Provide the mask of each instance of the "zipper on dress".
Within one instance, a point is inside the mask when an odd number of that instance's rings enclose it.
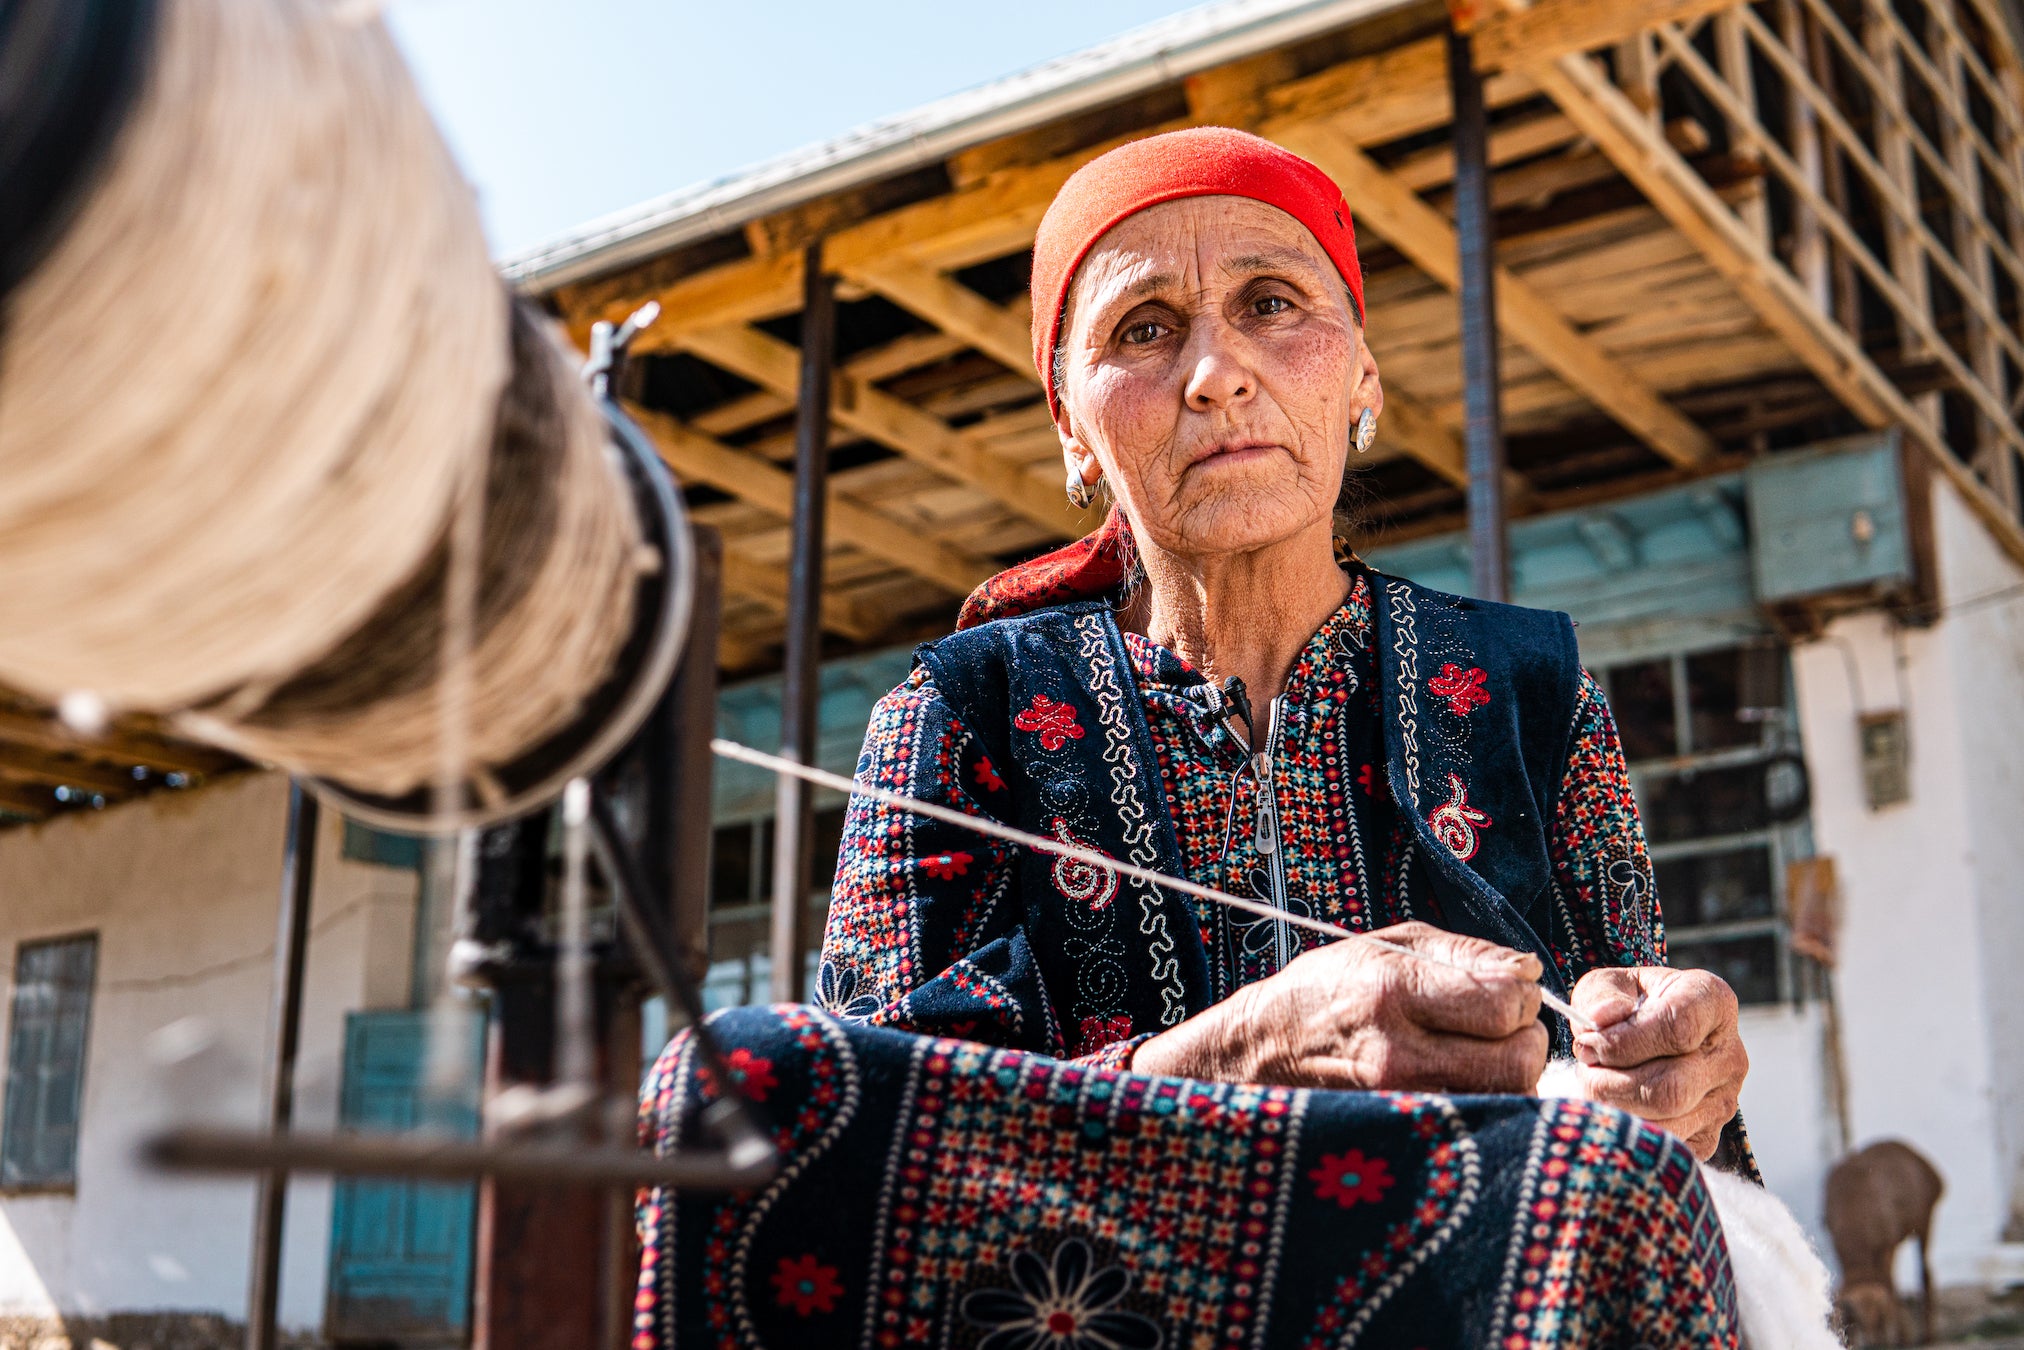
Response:
[[[1254,825],[1254,841],[1260,853],[1265,855],[1274,907],[1282,912],[1288,909],[1285,862],[1277,812],[1273,762],[1279,750],[1283,731],[1283,695],[1271,701],[1268,712],[1268,724],[1263,744],[1252,758],[1254,782],[1258,792],[1257,810]],[[1284,969],[1292,958],[1292,928],[1283,920],[1275,919],[1274,946],[1276,969]]]

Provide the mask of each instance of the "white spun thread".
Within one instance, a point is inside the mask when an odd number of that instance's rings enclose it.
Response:
[[[1095,850],[1028,832],[760,751],[722,738],[712,739],[711,750],[718,756],[863,797],[1037,851],[1075,860],[1122,876],[1336,938],[1356,940],[1414,960],[1475,975],[1488,973],[1475,967],[1370,934],[1332,924],[1111,857]],[[1596,1030],[1595,1024],[1547,988],[1541,987],[1542,1002],[1582,1031]]]
[[[606,673],[630,626],[632,587],[645,562],[626,484],[606,452],[603,422],[552,336],[509,335],[506,293],[492,269],[472,200],[383,28],[360,7],[321,0],[164,0],[148,79],[99,178],[64,238],[10,297],[0,365],[0,681],[48,702],[87,689],[113,714],[144,711],[236,752],[378,793],[490,780],[485,772],[562,726]],[[509,375],[537,389],[561,453],[539,463],[541,504],[518,518],[546,547],[487,548],[482,579],[473,564],[501,394]],[[372,645],[392,603],[442,611],[436,640]]]

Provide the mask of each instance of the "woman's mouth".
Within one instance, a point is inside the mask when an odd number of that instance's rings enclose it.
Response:
[[[1227,465],[1247,462],[1261,457],[1280,448],[1276,443],[1257,439],[1237,439],[1215,443],[1195,459],[1190,467],[1198,467],[1207,464]]]

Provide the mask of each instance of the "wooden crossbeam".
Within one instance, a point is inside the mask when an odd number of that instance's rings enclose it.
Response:
[[[1059,536],[1074,537],[1097,523],[1092,513],[1074,513],[1060,490],[994,455],[936,417],[845,372],[838,372],[831,416],[839,424],[978,489]],[[792,346],[748,325],[684,332],[680,342],[686,350],[784,397],[793,397],[799,381],[798,354]]]
[[[1981,409],[1990,429],[2024,451],[2024,436],[1984,374],[1970,369],[1940,336],[1929,315],[1898,282],[1893,272],[1872,253],[1855,229],[1779,145],[1769,140],[1760,148],[1764,158],[1811,211],[1816,222],[1842,246],[1842,256],[1861,270],[1921,340],[1929,357],[1947,369],[1966,396]],[[1718,105],[1734,109],[1734,95],[1675,30],[1661,29],[1662,36],[1675,51],[1677,61]],[[1916,227],[1931,259],[1938,262],[1945,252],[1922,223]],[[1973,281],[1961,278],[1962,293],[1986,308],[1990,303],[1986,285],[1975,291]],[[2024,360],[2024,344],[2015,349]],[[2017,339],[2002,330],[2013,344]]]
[[[139,785],[131,770],[19,745],[0,745],[0,779],[53,786],[65,785],[104,794],[130,795]]]
[[[937,269],[902,257],[894,256],[853,266],[845,275],[865,285],[1016,372],[1034,377],[1028,322]]]
[[[1549,369],[1672,463],[1688,468],[1715,456],[1718,448],[1712,438],[1660,396],[1640,376],[1573,327],[1541,293],[1508,269],[1497,268],[1498,323],[1505,334],[1533,352]],[[1327,171],[1356,205],[1359,224],[1382,236],[1424,272],[1452,291],[1460,286],[1459,255],[1455,229],[1446,219],[1364,153],[1343,130],[1318,122],[1290,134],[1288,145]]]
[[[793,474],[697,432],[667,414],[630,404],[628,410],[653,438],[664,459],[676,473],[731,494],[786,520],[792,517]],[[952,594],[965,595],[998,569],[989,561],[927,537],[917,529],[884,516],[841,494],[832,486],[827,506],[827,529],[833,539],[937,584]]]
[[[1848,333],[1814,305],[1800,284],[1593,62],[1577,53],[1536,68],[1531,72],[1542,88],[1719,272],[1815,375],[1866,425],[1878,428],[1899,425],[1950,481],[2010,558],[2024,565],[2024,531],[1996,498],[1953,453]]]
[[[755,559],[727,539],[723,559],[723,578],[726,589],[785,612],[789,576],[785,567]],[[889,626],[890,616],[878,613],[845,592],[826,586],[823,593],[820,620],[825,629],[861,643],[875,641]]]
[[[0,755],[17,746],[39,751],[80,756],[125,765],[143,765],[156,770],[216,774],[235,762],[223,752],[140,733],[115,730],[90,738],[79,736],[57,720],[16,711],[0,710]]]
[[[58,806],[50,789],[39,789],[19,787],[0,782],[0,811],[27,818],[32,821],[39,821],[47,818],[54,813]]]

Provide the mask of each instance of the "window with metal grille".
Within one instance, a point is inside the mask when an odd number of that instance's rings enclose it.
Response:
[[[1784,647],[1767,643],[1676,653],[1596,670],[1610,698],[1651,849],[1672,966],[1707,968],[1727,980],[1745,1006],[1797,999],[1800,974],[1788,949],[1785,896],[1787,864],[1812,853],[1805,777]]]
[[[96,934],[22,944],[16,957],[4,1097],[4,1124],[0,1124],[0,1189],[62,1188],[75,1184],[79,1125],[97,942]]]

